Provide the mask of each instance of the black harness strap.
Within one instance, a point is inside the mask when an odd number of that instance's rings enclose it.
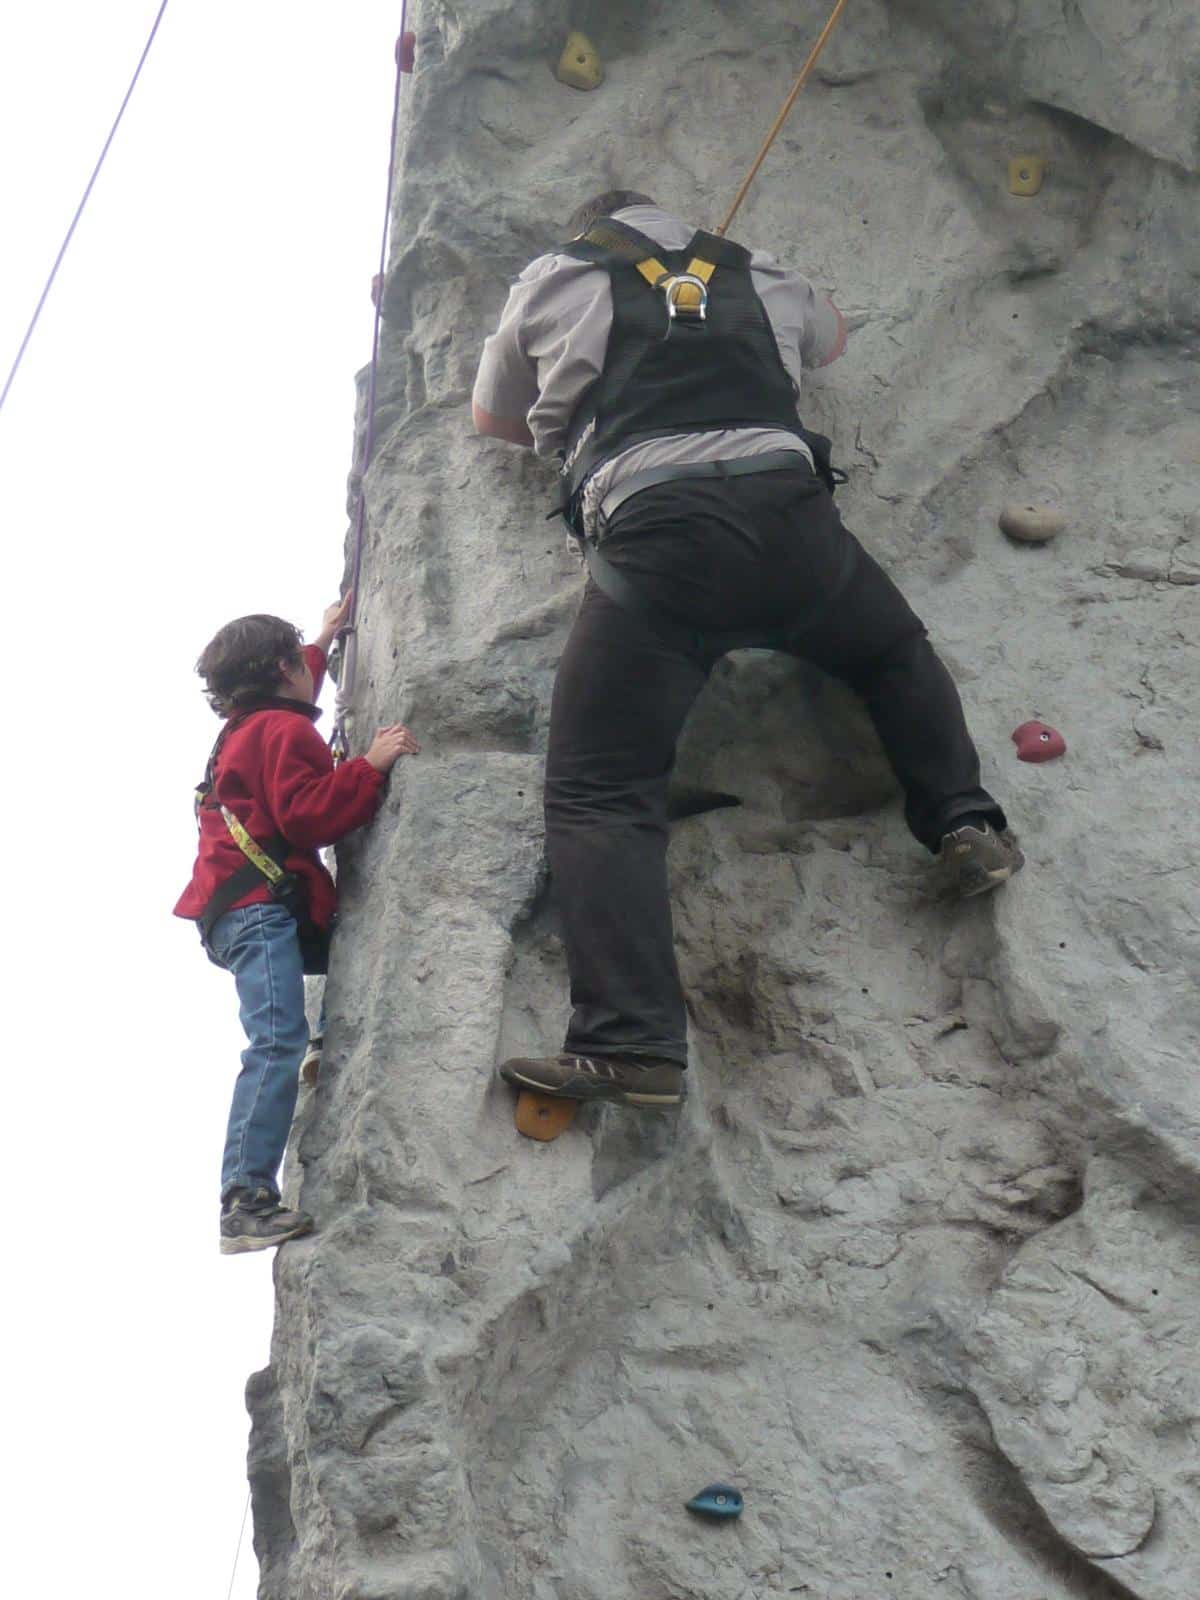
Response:
[[[286,886],[277,894],[275,885],[252,861],[247,861],[219,886],[198,919],[202,939],[207,947],[212,927],[240,899],[265,883],[271,887],[273,898],[283,901],[287,891]],[[294,875],[287,872],[284,863],[288,847],[283,835],[277,834],[259,847],[278,868],[282,875],[280,886],[296,882]]]

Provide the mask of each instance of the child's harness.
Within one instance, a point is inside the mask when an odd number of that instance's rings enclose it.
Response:
[[[226,737],[256,711],[294,708],[284,702],[273,700],[246,708],[228,721],[213,746],[201,784],[195,790],[194,807],[198,823],[202,809],[218,809],[229,834],[247,861],[218,887],[196,920],[200,937],[210,959],[216,960],[211,945],[211,932],[216,922],[248,893],[267,883],[272,901],[282,906],[295,920],[306,975],[327,973],[331,929],[321,929],[312,921],[303,880],[285,867],[289,846],[284,836],[278,832],[262,843],[255,840],[235,814],[215,797],[216,765]]]

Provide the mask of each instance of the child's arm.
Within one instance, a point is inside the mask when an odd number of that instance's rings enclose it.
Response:
[[[366,753],[364,759],[382,774],[388,773],[400,755],[419,753],[419,745],[409,730],[401,724],[395,724],[378,731]]]
[[[287,842],[299,849],[317,849],[332,844],[370,820],[378,806],[387,773],[401,754],[415,754],[419,747],[410,732],[399,725],[378,732],[366,757],[353,758],[334,768],[327,746],[310,723],[288,714],[264,733],[262,775],[266,807]]]
[[[352,591],[348,591],[342,599],[327,607],[323,615],[322,627],[312,642],[327,658],[331,646],[338,633],[349,617],[352,600]]]

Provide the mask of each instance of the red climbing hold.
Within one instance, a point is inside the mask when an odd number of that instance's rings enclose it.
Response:
[[[372,280],[371,287],[371,296],[372,302],[376,309],[380,308],[385,286],[385,278],[383,274],[375,274]]]
[[[398,67],[402,73],[410,74],[414,71],[416,40],[415,32],[403,32],[397,41],[395,54]]]
[[[1042,763],[1059,758],[1066,753],[1065,740],[1059,732],[1040,721],[1034,720],[1022,724],[1012,734],[1012,739],[1017,748],[1018,759],[1032,763]]]

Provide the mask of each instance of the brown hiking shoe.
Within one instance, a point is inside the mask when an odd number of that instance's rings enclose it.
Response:
[[[941,855],[951,882],[960,898],[968,898],[997,888],[1020,870],[1026,861],[1015,836],[1009,829],[998,833],[985,823],[983,829],[969,825],[944,834],[941,843]]]
[[[652,1057],[615,1056],[602,1057],[562,1054],[551,1058],[512,1058],[499,1066],[500,1076],[518,1088],[533,1090],[543,1094],[584,1101],[604,1100],[645,1107],[677,1105],[685,1097],[683,1068],[679,1064]]]

